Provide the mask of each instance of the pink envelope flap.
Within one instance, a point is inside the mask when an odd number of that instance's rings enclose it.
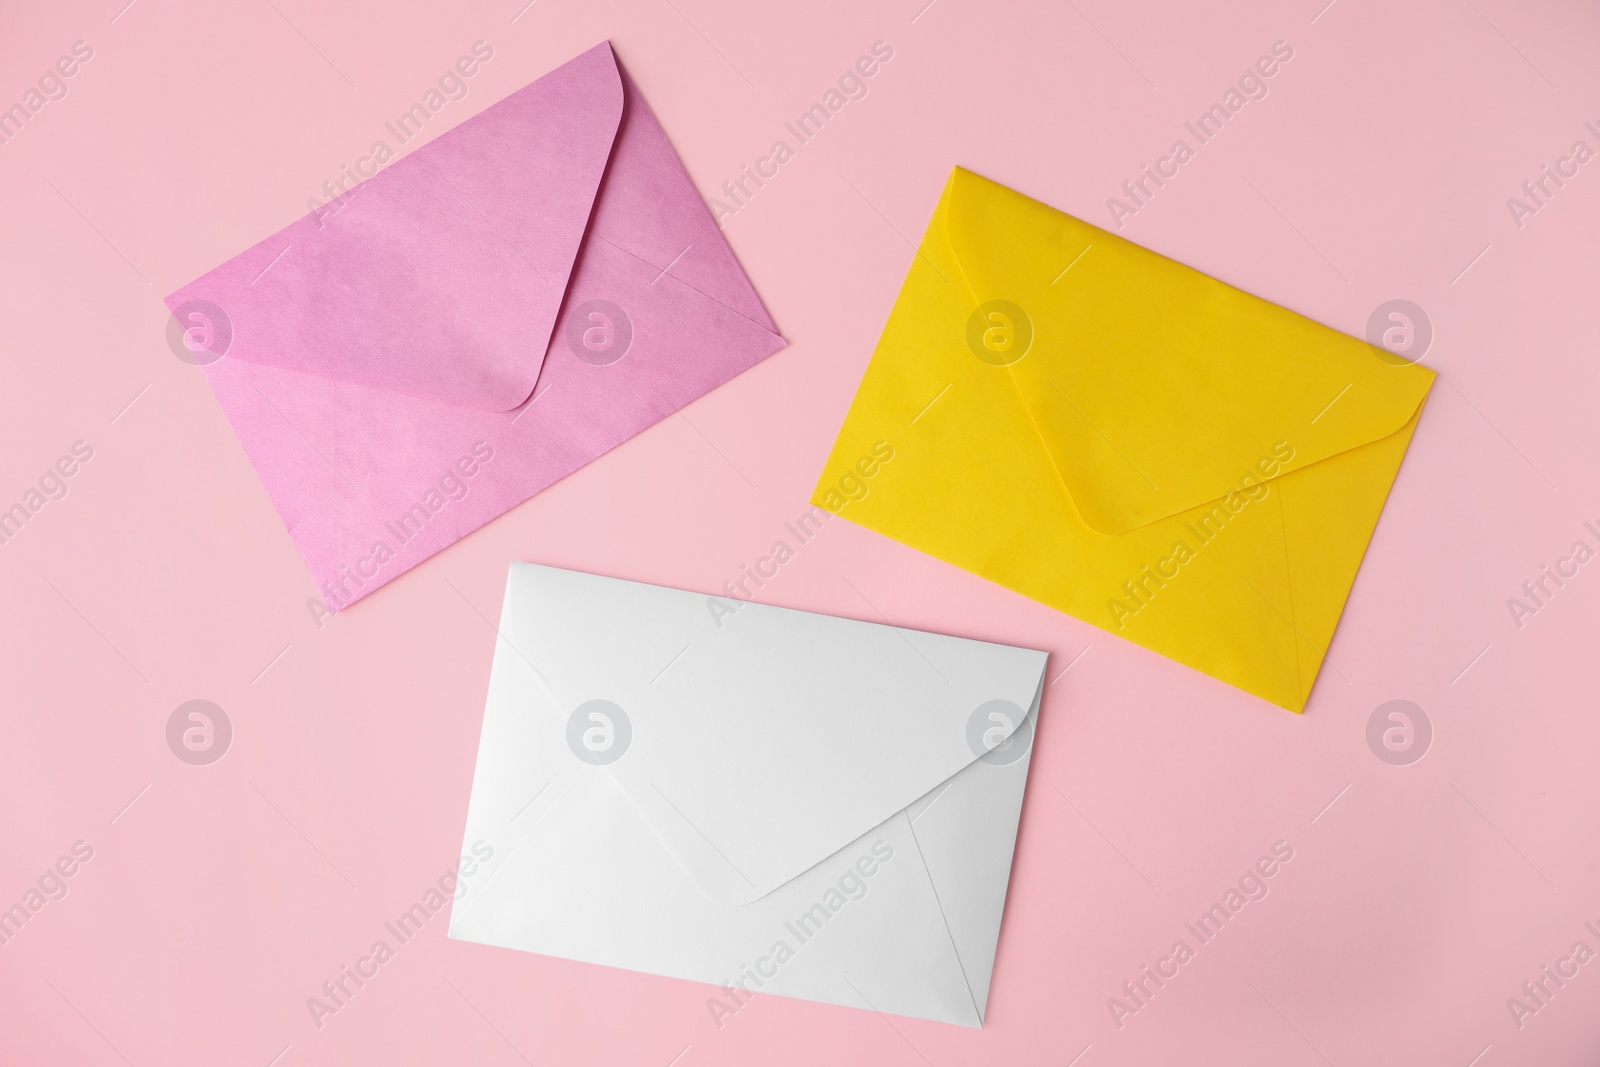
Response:
[[[216,342],[197,362],[330,610],[346,608],[453,543],[781,349],[785,344],[649,105],[604,43],[534,85],[546,86],[577,65],[594,62],[619,91],[614,136],[573,262],[553,329],[543,327],[540,353],[526,357],[530,384],[522,403],[506,410],[448,402],[396,388],[387,378],[375,385],[262,359],[244,359],[196,325],[196,342]],[[492,182],[432,165],[441,140],[413,155],[419,182],[481,195]],[[364,254],[359,266],[331,260],[318,293],[363,284],[356,275],[374,265]],[[287,264],[297,248],[250,286],[275,253],[268,247],[237,289],[250,295]],[[339,306],[340,314],[360,314],[358,336],[397,332],[353,300]],[[390,210],[388,225],[372,229],[400,245],[406,226],[437,217]],[[476,309],[479,289],[498,283],[494,269],[449,292]],[[445,320],[471,322],[476,314],[418,291]],[[504,335],[507,344],[534,345],[533,332],[515,321]],[[322,233],[348,222],[363,202],[360,192]],[[446,136],[456,141],[479,136],[474,118]],[[211,300],[215,291],[192,286],[172,299]],[[582,111],[592,106],[593,92],[574,88],[573,105]],[[271,306],[261,302],[262,313],[238,332],[247,336]],[[478,247],[465,230],[451,248]],[[501,264],[529,266],[518,255],[502,256]],[[504,113],[504,103],[492,105],[479,118]],[[516,176],[516,168],[495,164],[495,172]],[[471,158],[476,165],[492,158],[487,151]],[[220,306],[194,310],[215,317]],[[520,222],[531,233],[536,217]]]
[[[212,355],[284,368],[452,404],[496,411],[514,409],[531,396],[623,115],[623,89],[619,67],[608,43],[603,42],[453,129],[330,203],[172,294],[165,301],[184,329],[203,330]]]

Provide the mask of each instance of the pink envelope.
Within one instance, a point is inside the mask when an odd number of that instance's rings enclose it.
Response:
[[[176,352],[200,366],[330,608],[344,607],[785,346],[639,91],[603,42],[385,169],[372,179],[167,297]]]

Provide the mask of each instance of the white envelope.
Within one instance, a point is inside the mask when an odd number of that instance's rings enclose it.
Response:
[[[710,984],[707,1025],[721,1026],[758,992],[978,1027],[984,1018],[1046,661],[1042,652],[749,603],[535,565],[511,564],[462,851],[489,859],[462,882],[451,915],[450,937]]]

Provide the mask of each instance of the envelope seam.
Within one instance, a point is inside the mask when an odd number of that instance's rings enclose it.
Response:
[[[572,774],[558,792],[517,840],[481,886],[471,905],[465,909],[452,904],[450,926],[454,925],[458,916],[464,924],[475,916],[487,898],[487,890],[499,873],[509,867],[511,860],[533,836],[544,816],[554,809],[580,775]],[[473,826],[472,812],[469,805],[467,825]],[[539,796],[547,791],[551,782],[540,790]]]
[[[1426,401],[1426,393],[1406,421],[1392,431],[1384,433],[1368,440],[1294,468],[1280,471],[1270,477],[1261,478],[1258,484],[1270,486],[1278,484],[1282,479],[1333,461],[1352,452],[1389,439],[1405,431]],[[1122,536],[1194,511],[1208,508],[1223,501],[1236,490],[1230,491],[1188,507],[1184,507],[1167,515],[1157,517],[1139,525],[1111,533],[1110,536]],[[1096,527],[1090,526],[1097,532],[1102,532]]]
[[[654,269],[661,271],[660,277],[667,277],[744,320],[781,339],[772,321],[763,323],[714,295],[703,290],[677,275],[672,274],[627,248],[611,240],[598,232],[594,232],[593,236],[625,254]]]
[[[944,200],[945,208],[943,224],[943,232],[953,260],[975,302],[981,302],[982,298],[977,292],[965,266],[951,221],[956,215],[957,186],[956,177],[958,173],[963,173],[979,181],[1024,199],[1054,214],[1086,227],[1110,241],[1132,248],[1194,274],[1239,296],[1277,308],[1312,326],[1335,333],[1339,332],[1301,313],[1274,303],[1213,276],[1130,241],[1126,238],[1102,229],[1060,209],[1033,199],[972,172],[959,167],[953,169]],[[1168,512],[1126,527],[1104,528],[1089,521],[1084,512],[1078,505],[1065,481],[1061,467],[1057,465],[1055,456],[1038,421],[1033,421],[1035,432],[1039,436],[1056,474],[1080,518],[1095,532],[1108,535],[1119,535],[1132,532],[1196,509],[1212,505],[1228,496],[1234,490],[1224,489],[1214,496],[1189,504],[1178,505]],[[1340,446],[1335,450],[1312,461],[1305,466],[1328,460],[1402,432],[1415,415],[1416,409],[1425,403],[1431,384],[1430,380],[1422,390],[1415,406],[1407,409],[1391,426],[1386,422],[1380,431],[1364,440]],[[1008,365],[1007,370],[1012,376],[1011,380],[1021,402],[1031,418],[1033,414],[1032,406],[1022,391],[1021,385],[1017,380],[1012,367]],[[1068,402],[1077,412],[1103,439],[1110,440],[1069,397]],[[1148,483],[1149,479],[1124,453],[1121,457],[1136,469]],[[1427,372],[1431,379],[1436,374],[1426,368],[1418,368]],[[1121,449],[1113,443],[1112,447],[1121,454]],[[1262,477],[1263,482],[1272,480]],[[1293,473],[1284,470],[1282,474]],[[1304,469],[1303,465],[1294,469]],[[1039,344],[1036,336],[1035,345]],[[1041,291],[1047,287],[1040,286]]]
[[[918,851],[920,862],[939,911],[951,949],[962,977],[975,1013],[981,1028],[983,1013],[978,1007],[974,993],[945,911],[940,895],[911,820],[907,817],[907,829]]]
[[[1057,459],[1022,391],[1021,386],[1010,366],[1004,368],[1014,398],[1027,420],[1055,476],[1058,488],[1068,501],[1074,512],[1086,526],[1099,532],[1088,520],[1071,491],[1058,464]],[[943,223],[943,235],[959,274],[973,302],[980,303],[979,295],[967,272],[950,229],[950,217],[954,210],[955,193],[953,177],[948,192],[949,202],[946,207]]]
[[[1293,597],[1293,568],[1290,561],[1283,498],[1284,494],[1283,483],[1278,488],[1277,507],[1285,570],[1286,593],[1288,600],[1288,615],[1291,628],[1294,632],[1292,638],[1295,651],[1296,678],[1296,696],[1302,707],[1309,696],[1305,683],[1305,673],[1302,667],[1301,638],[1298,627],[1294,623],[1297,613],[1295,609]]]

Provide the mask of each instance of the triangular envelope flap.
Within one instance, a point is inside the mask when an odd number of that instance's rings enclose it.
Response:
[[[600,44],[380,171],[373,178],[166,298],[183,325],[213,329],[218,308],[231,335],[225,357],[268,364],[459,405],[506,411],[527,399],[536,380],[623,112],[620,73],[608,44]]]
[[[1101,533],[1121,533],[1212,501],[1396,432],[1412,418],[1431,384],[1434,373],[1247,293],[967,171],[955,168],[940,204],[948,240],[973,304],[967,344],[998,373],[1010,375],[1082,519]]]
[[[610,218],[604,231],[596,230],[593,235],[622,249],[766,329],[776,332],[776,327],[728,245],[659,122],[625,69],[621,74],[626,88],[623,123],[626,135],[617,139],[611,166],[614,173],[623,168],[634,180],[622,184],[606,180],[605,190]]]
[[[568,719],[567,738],[581,760],[586,731],[595,731],[596,748],[621,747],[622,753],[604,764],[673,855],[708,896],[733,905],[757,899],[808,869],[943,782],[1008,737],[1022,723],[1043,675],[1046,653],[739,601],[527,564],[514,564],[507,596],[514,598],[514,643],[543,676]]]

